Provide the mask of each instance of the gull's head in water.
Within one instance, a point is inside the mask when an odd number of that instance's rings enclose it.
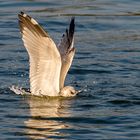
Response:
[[[70,97],[77,96],[75,95],[79,92],[75,90],[74,87],[70,86],[66,86],[60,90],[60,96],[66,97]]]

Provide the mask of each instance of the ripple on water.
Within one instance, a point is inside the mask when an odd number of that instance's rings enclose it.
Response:
[[[1,0],[0,9],[0,15],[1,19],[0,26],[0,121],[1,139],[68,139],[81,140],[87,139],[92,140],[105,139],[120,140],[129,139],[138,140],[140,137],[140,113],[139,109],[140,101],[139,67],[140,61],[140,50],[139,46],[140,42],[140,27],[139,9],[140,1],[136,0],[130,0],[126,1],[92,0],[83,1],[79,0],[73,1],[63,1],[49,0],[46,2],[45,0],[35,1],[14,1]],[[76,55],[73,63],[66,80],[66,85],[72,85],[78,89],[86,89],[75,98],[65,100],[63,99],[58,99],[50,100],[39,98],[33,98],[16,95],[8,89],[9,86],[14,85],[28,89],[29,88],[28,73],[28,56],[23,46],[19,32],[18,26],[17,15],[20,11],[24,11],[37,19],[50,34],[50,35],[58,43],[69,22],[71,16],[76,16],[76,30],[75,39]]]

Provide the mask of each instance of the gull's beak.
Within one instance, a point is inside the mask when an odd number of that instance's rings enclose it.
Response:
[[[84,90],[77,90],[79,91],[76,91],[75,95],[76,93],[76,95],[82,92]]]
[[[76,94],[78,94],[84,91],[87,86],[86,86],[80,90],[76,91]]]

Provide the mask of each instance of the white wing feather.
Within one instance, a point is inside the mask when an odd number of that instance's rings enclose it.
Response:
[[[59,95],[60,87],[59,89],[59,84],[61,65],[61,57],[59,51],[58,51],[56,46],[52,39],[49,36],[34,19],[30,17],[22,12],[19,15],[19,20],[20,30],[22,35],[22,39],[24,43],[25,48],[26,48],[29,55],[30,67],[30,89],[32,94],[36,95],[40,95],[57,96]]]

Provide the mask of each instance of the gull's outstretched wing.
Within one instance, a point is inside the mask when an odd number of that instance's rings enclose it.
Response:
[[[40,95],[57,96],[59,92],[60,89],[59,84],[60,75],[61,65],[61,57],[59,52],[55,44],[51,38],[49,37],[48,33],[43,30],[43,29],[34,19],[27,15],[22,12],[19,15],[19,20],[20,30],[22,35],[22,39],[24,43],[25,48],[26,48],[29,55],[30,67],[30,87],[31,93],[36,95]]]
[[[71,65],[75,52],[75,48],[73,47],[74,41],[74,36],[75,24],[75,20],[76,19],[72,18],[69,26],[69,29],[66,29],[66,31],[64,35],[63,33],[62,39],[59,45],[58,46],[59,51],[61,55],[62,64],[60,76],[60,88],[61,90],[64,86],[65,79],[68,71]]]

